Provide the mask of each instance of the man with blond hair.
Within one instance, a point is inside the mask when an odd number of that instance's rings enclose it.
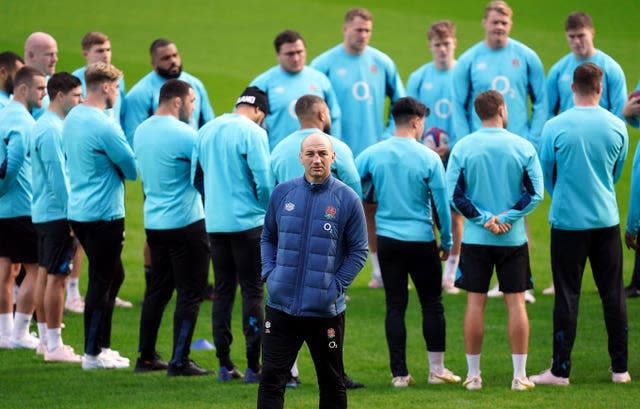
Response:
[[[485,32],[485,39],[473,46],[461,55],[453,71],[454,117],[454,130],[457,140],[481,128],[481,121],[473,108],[473,102],[480,93],[489,90],[496,90],[502,94],[509,112],[508,130],[527,139],[537,146],[547,114],[547,104],[544,79],[544,70],[541,60],[533,50],[509,36],[512,26],[513,11],[505,1],[491,1],[486,7],[482,22]],[[528,100],[531,100],[532,112],[529,118]]]
[[[116,295],[124,279],[124,271],[120,257],[124,238],[124,180],[135,180],[137,176],[134,154],[119,126],[103,114],[105,110],[113,107],[119,91],[118,82],[122,74],[116,67],[100,62],[89,65],[85,74],[87,93],[86,101],[71,111],[64,122],[63,131],[63,149],[66,156],[70,182],[70,190],[68,202],[68,218],[74,233],[82,245],[88,257],[89,278],[84,317],[85,331],[85,353],[82,364],[83,369],[122,368],[129,366],[129,361],[110,348],[113,309]]]
[[[342,113],[340,124],[342,134],[338,135],[351,149],[355,158],[362,151],[390,134],[392,126],[385,128],[384,112],[386,99],[393,103],[406,94],[396,66],[389,56],[369,45],[373,27],[373,16],[369,10],[362,8],[352,8],[346,13],[342,29],[343,41],[314,59],[311,66],[328,76],[335,91]],[[373,288],[383,287],[379,266],[375,236],[375,219],[376,205],[366,203],[364,207],[367,220],[370,255],[373,267],[372,276],[369,286]],[[391,118],[387,123],[392,124]]]

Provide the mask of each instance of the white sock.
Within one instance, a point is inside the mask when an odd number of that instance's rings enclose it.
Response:
[[[30,321],[31,321],[32,314],[28,314],[16,312],[14,317],[13,338],[16,339],[20,339],[27,335],[29,330]]]
[[[40,343],[46,346],[47,344],[47,327],[46,322],[37,322],[38,334],[40,341]]]
[[[444,273],[443,280],[455,281],[456,274],[459,262],[460,256],[459,254],[457,255],[449,255],[445,263]]]
[[[13,329],[14,324],[13,313],[4,313],[0,315],[0,337],[7,339],[11,337]]]
[[[513,372],[514,370],[514,378],[526,378],[526,368],[527,354],[512,354]]]
[[[67,299],[78,297],[80,297],[79,288],[79,278],[69,278],[68,282],[67,283]]]
[[[472,377],[479,376],[480,374],[480,358],[481,354],[471,355],[473,354],[466,354],[466,358],[468,367],[468,370],[467,377],[471,378]]]
[[[59,327],[57,328],[51,328],[47,330],[47,337],[48,335],[47,344],[47,351],[52,352],[57,348],[63,345],[61,334],[62,329]]]
[[[299,371],[297,365],[297,358],[294,362],[293,366],[292,366],[290,371],[292,377],[298,377],[299,375]]]
[[[430,372],[439,373],[443,372],[444,366],[444,352],[434,352],[428,351],[428,355],[429,367]]]
[[[380,282],[382,282],[381,271],[379,262],[377,252],[370,252],[370,256],[372,267],[372,278]]]

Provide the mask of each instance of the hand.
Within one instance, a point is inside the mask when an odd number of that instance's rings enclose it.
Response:
[[[638,251],[640,247],[638,244],[637,239],[637,235],[631,234],[629,231],[625,232],[625,243],[628,249],[629,248]]]
[[[626,118],[635,118],[640,117],[640,97],[630,97],[625,103],[623,109],[623,116]]]
[[[485,224],[484,227],[492,233],[497,235],[507,233],[511,228],[511,224],[507,223],[499,223],[497,214],[491,217]]]
[[[445,261],[447,260],[449,256],[450,250],[446,250],[442,248],[439,248],[439,253],[440,259],[441,261]]]

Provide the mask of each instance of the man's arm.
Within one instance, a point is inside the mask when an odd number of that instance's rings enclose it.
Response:
[[[528,140],[538,149],[543,126],[546,122],[548,113],[545,81],[543,64],[537,55],[533,51],[529,59],[528,72],[529,95],[531,100],[532,110]]]
[[[198,118],[198,128],[202,127],[205,124],[215,118],[215,115],[206,89],[202,83],[199,83],[197,88],[198,94],[201,99],[201,109],[200,118]]]
[[[15,130],[11,130],[1,143],[6,144],[6,155],[0,166],[0,195],[5,194],[9,189],[11,185],[16,178],[25,159],[26,152],[22,133]]]
[[[626,159],[628,153],[628,149],[629,141],[628,134],[626,126],[622,125],[620,128],[620,134],[622,141],[622,146],[615,164],[613,171],[613,179],[615,184],[618,181],[622,174],[624,163]]]
[[[339,145],[335,140],[333,143],[336,154],[336,159],[334,163],[337,171],[337,178],[355,191],[358,197],[362,197],[362,190],[359,173],[356,167],[352,152],[351,151],[346,144]],[[339,141],[337,142],[341,143],[343,142]]]
[[[553,197],[553,193],[556,179],[556,164],[553,132],[551,127],[548,122],[543,128],[539,152],[540,152],[539,156],[543,177],[544,186],[549,194]]]
[[[263,281],[266,281],[271,272],[275,269],[278,243],[278,235],[276,217],[275,203],[276,199],[272,196],[267,209],[264,223],[261,235],[261,254],[262,270],[261,277]]]
[[[632,166],[631,175],[631,183],[629,205],[627,216],[626,230],[627,235],[631,235],[634,239],[634,243],[640,229],[640,150],[637,146],[635,153]]]
[[[440,222],[440,247],[444,250],[449,250],[452,246],[451,223],[451,214],[448,199],[449,195],[445,178],[445,171],[441,161],[439,159],[434,168],[430,178],[426,181],[428,184],[428,189],[430,190],[432,199]]]
[[[274,187],[274,183],[270,168],[269,148],[267,134],[260,128],[261,132],[254,138],[249,139],[246,153],[247,155],[247,164],[253,176],[253,183],[255,183],[257,195],[257,200],[265,210],[269,203],[269,199],[272,193]]]
[[[346,221],[343,236],[343,241],[345,245],[345,256],[342,263],[337,269],[335,278],[339,294],[344,293],[359,272],[364,266],[366,262],[368,253],[368,248],[366,224],[363,207],[358,198],[353,194],[351,202],[351,211]]]
[[[105,150],[107,155],[124,179],[131,180],[135,180],[137,177],[137,169],[134,154],[122,131],[115,122],[110,122],[109,125],[108,135],[103,140]]]
[[[608,92],[610,111],[615,115],[624,120],[623,111],[625,103],[627,100],[627,94],[626,79],[623,71],[619,64],[614,61],[607,67],[606,77]]]
[[[471,124],[472,120],[468,115],[467,110],[472,91],[470,77],[470,62],[461,57],[458,61],[453,70],[452,77],[452,84],[453,124],[453,129],[457,141],[470,133],[472,128]]]
[[[62,146],[56,143],[52,135],[43,135],[41,142],[37,148],[45,170],[46,177],[46,181],[58,204],[65,208],[67,204],[69,188],[65,173],[64,166],[59,159],[63,157]]]
[[[330,111],[331,121],[331,135],[336,137],[340,139],[342,135],[341,134],[341,110],[337,98],[333,89],[330,82],[325,75],[326,83],[325,81],[324,99]]]
[[[152,95],[150,95],[142,88],[140,83],[133,87],[125,99],[123,109],[126,111],[125,116],[124,129],[127,139],[132,147],[133,145],[134,133],[138,126],[146,119],[153,115],[153,108]]]
[[[521,197],[512,208],[498,215],[497,223],[502,224],[506,223],[511,224],[530,213],[537,207],[542,200],[544,195],[544,186],[542,169],[537,155],[532,145],[527,162],[523,171],[522,180],[523,191]]]

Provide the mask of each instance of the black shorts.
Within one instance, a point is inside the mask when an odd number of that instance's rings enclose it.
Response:
[[[13,263],[37,263],[38,259],[38,242],[36,232],[30,216],[25,216],[21,217],[0,219],[0,257],[9,257]]]
[[[500,290],[505,293],[518,293],[533,288],[527,243],[520,246],[493,246],[462,243],[458,274],[457,274],[455,286],[471,292],[487,293],[493,272],[495,266]]]
[[[46,270],[48,274],[68,275],[71,270],[71,265],[76,249],[76,243],[70,232],[70,228],[67,219],[35,224],[34,225],[38,235],[38,264]]]

